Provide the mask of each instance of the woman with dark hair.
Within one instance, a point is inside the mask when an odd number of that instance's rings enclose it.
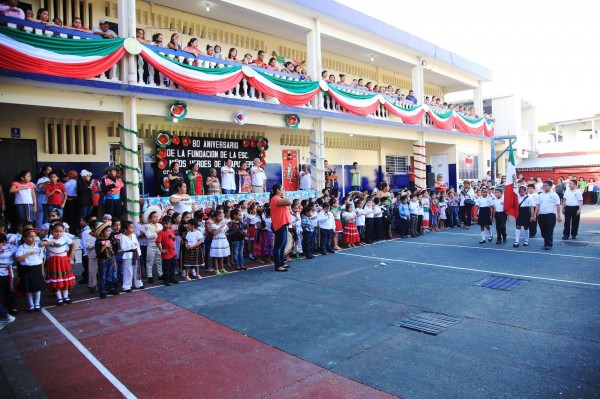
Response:
[[[168,174],[168,179],[170,184],[169,189],[169,195],[171,195],[177,192],[176,188],[175,187],[175,183],[177,183],[177,181],[183,181],[183,172],[180,171],[180,168],[178,163],[174,161],[170,164],[170,168],[171,170]]]
[[[47,175],[52,171],[52,167],[49,165],[45,165],[41,167],[35,189],[36,193],[36,198],[38,207],[35,215],[36,221],[36,226],[40,231],[42,225],[48,222],[48,213],[49,209],[48,202],[48,198],[45,191],[47,185],[50,181]]]
[[[287,235],[288,227],[291,223],[291,208],[292,200],[284,198],[284,192],[281,184],[278,183],[273,185],[270,194],[270,207],[272,222],[272,228],[275,236],[273,245],[274,267],[276,272],[286,272],[289,265],[285,265],[285,249],[287,242]]]
[[[177,33],[173,33],[171,36],[169,43],[167,44],[167,48],[177,51],[181,51],[181,46],[179,43],[179,36]]]
[[[202,53],[199,48],[198,45],[198,39],[196,38],[191,38],[188,43],[188,45],[182,50],[185,52],[191,53],[195,56],[201,55]]]
[[[15,195],[14,205],[15,204],[17,216],[19,221],[23,220],[27,220],[30,222],[34,222],[34,215],[36,211],[36,203],[35,187],[31,181],[31,172],[27,170],[22,170],[16,177],[10,188],[10,192]]]
[[[239,60],[237,58],[237,49],[235,48],[231,48],[226,59],[226,60],[234,62],[239,62]]]

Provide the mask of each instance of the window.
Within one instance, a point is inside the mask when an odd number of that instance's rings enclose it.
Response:
[[[408,156],[386,155],[386,174],[407,174],[409,171],[409,167],[410,165]]]
[[[458,152],[459,162],[459,180],[475,180],[479,179],[479,170],[478,155],[473,155],[461,152]]]
[[[45,125],[46,129],[45,134],[45,152],[49,154],[86,155],[96,155],[96,147],[95,126],[90,125],[89,121],[49,118],[45,118]]]

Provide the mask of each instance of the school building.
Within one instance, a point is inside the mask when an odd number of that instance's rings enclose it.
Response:
[[[416,186],[426,186],[427,173],[442,173],[453,186],[458,180],[479,178],[489,170],[491,123],[423,103],[424,96],[443,98],[449,92],[472,90],[477,115],[483,115],[482,83],[492,79],[491,71],[450,51],[331,0],[236,1],[232,0],[189,1],[79,0],[37,1],[19,2],[36,12],[42,6],[69,26],[76,15],[89,30],[98,27],[102,18],[121,39],[104,39],[91,33],[5,17],[0,18],[0,45],[4,54],[0,63],[0,158],[3,164],[0,181],[5,188],[20,169],[36,170],[44,163],[66,171],[88,169],[98,178],[109,163],[124,165],[129,198],[135,198],[141,193],[161,196],[157,133],[168,131],[170,138],[203,138],[219,140],[241,140],[253,147],[259,137],[267,138],[268,146],[263,155],[269,183],[281,182],[285,156],[292,153],[298,164],[311,164],[314,189],[324,186],[324,159],[349,191],[351,163],[358,161],[365,189],[385,180],[398,187],[408,185],[413,172]],[[136,28],[142,28],[148,42],[159,32],[165,46],[176,32],[182,49],[195,37],[203,54],[207,45],[221,45],[223,59],[228,56],[230,48],[236,48],[239,61],[249,52],[255,60],[259,50],[265,51],[265,64],[273,57],[279,69],[288,61],[306,70],[312,80],[304,80],[301,76],[140,43],[136,38]],[[379,93],[350,86],[353,78],[387,88]],[[397,96],[412,89],[417,100],[416,105]],[[335,77],[336,84],[321,79],[322,70]],[[339,75],[346,74],[346,85],[338,85]],[[132,211],[139,205],[130,202]]]

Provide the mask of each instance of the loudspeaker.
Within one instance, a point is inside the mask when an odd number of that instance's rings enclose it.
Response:
[[[431,172],[427,172],[426,177],[426,185],[428,188],[432,188],[434,185],[436,178],[435,173]]]

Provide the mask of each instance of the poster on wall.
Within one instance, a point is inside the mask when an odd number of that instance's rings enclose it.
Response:
[[[243,162],[249,170],[255,158],[260,158],[264,166],[268,143],[266,139],[261,137],[252,140],[248,139],[235,139],[203,138],[171,135],[168,131],[159,131],[155,139],[157,146],[157,184],[161,193],[167,192],[169,188],[168,174],[171,170],[170,166],[172,162],[178,162],[180,170],[186,176],[194,164],[199,164],[199,171],[205,179],[209,176],[211,167],[215,169],[220,180],[220,168],[225,165],[226,159],[231,159],[233,163],[232,167],[237,171]]]
[[[284,190],[289,191],[297,191],[299,182],[298,175],[299,177],[298,166],[299,150],[282,150],[282,179]]]

